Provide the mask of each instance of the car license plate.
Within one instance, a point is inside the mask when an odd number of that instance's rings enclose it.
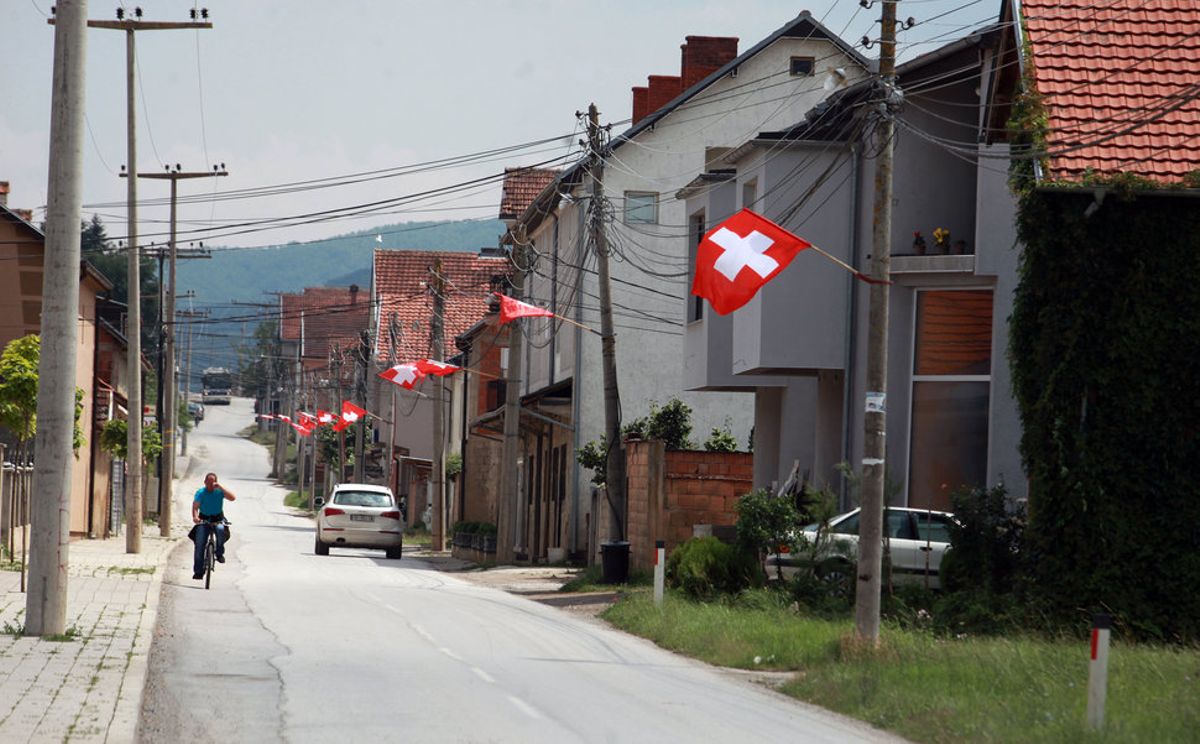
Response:
[[[374,516],[368,515],[353,514],[349,516],[351,521],[370,522],[374,522]]]

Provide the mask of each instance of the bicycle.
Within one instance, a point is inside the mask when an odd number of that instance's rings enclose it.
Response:
[[[217,536],[220,530],[231,524],[228,520],[222,519],[215,521],[211,521],[205,522],[213,528],[206,531],[207,533],[203,559],[205,590],[210,588],[212,574],[214,570],[216,561]]]

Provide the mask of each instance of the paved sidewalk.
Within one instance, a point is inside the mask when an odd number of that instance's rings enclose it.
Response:
[[[148,657],[157,615],[163,570],[170,550],[186,538],[187,526],[177,521],[170,538],[160,538],[157,525],[144,525],[141,553],[126,554],[124,535],[104,540],[75,540],[69,547],[67,623],[70,639],[57,641],[14,634],[24,623],[26,595],[19,591],[20,573],[0,570],[0,695],[0,742],[111,742],[121,744],[135,741]]]

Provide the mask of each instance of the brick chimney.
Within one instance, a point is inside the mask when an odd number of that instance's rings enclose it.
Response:
[[[682,89],[686,90],[737,57],[738,37],[687,36],[681,48],[681,67]]]
[[[0,206],[7,206],[9,193],[10,193],[10,183],[7,181],[0,181]]]
[[[350,302],[351,306],[357,305],[357,298],[360,287],[356,284],[351,284],[349,288],[350,296]]]
[[[657,111],[681,93],[737,57],[738,38],[732,37],[687,36],[685,44],[681,45],[681,76],[650,75],[647,86],[636,86],[632,88],[633,107],[632,123],[636,125],[641,120]]]

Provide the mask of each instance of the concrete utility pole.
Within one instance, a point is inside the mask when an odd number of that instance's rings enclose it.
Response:
[[[445,470],[444,466],[445,452],[444,419],[444,380],[442,376],[435,375],[433,393],[433,453],[432,470],[434,507],[432,518],[432,550],[439,551],[444,548],[445,518]],[[435,361],[443,361],[444,343],[445,285],[442,261],[439,257],[430,270],[431,276],[428,287],[433,296],[433,308],[431,320],[431,355]]]
[[[520,504],[518,455],[519,449],[520,389],[522,370],[523,320],[517,319],[508,324],[507,367],[506,373],[503,451],[501,466],[501,485],[498,506],[497,537],[497,562],[503,564],[514,562],[518,531],[517,516]],[[527,262],[525,249],[527,240],[524,224],[518,223],[513,234],[511,296],[519,300],[523,299]]]
[[[176,318],[188,318],[187,328],[188,332],[182,372],[183,378],[183,393],[185,402],[190,402],[192,351],[194,317],[208,317],[208,311],[195,311],[190,306],[188,310],[181,310],[176,312]],[[181,454],[187,455],[187,432],[184,430],[181,441],[182,445]],[[190,290],[184,295],[177,295],[176,299],[186,297],[189,301],[195,297],[195,292]]]
[[[876,645],[879,641],[882,561],[882,532],[885,482],[888,314],[890,269],[894,116],[900,97],[895,80],[896,3],[885,0],[882,4],[879,74],[876,105],[878,148],[874,185],[874,205],[872,263],[873,282],[870,290],[865,423],[860,534],[857,573],[855,620],[857,637]]]
[[[368,331],[362,331],[355,352],[354,401],[364,409],[367,409],[367,375],[370,364],[371,347]],[[354,482],[359,483],[363,482],[366,430],[368,422],[365,416],[355,423],[355,463],[353,473]]]
[[[175,321],[177,245],[177,186],[178,180],[227,176],[228,172],[222,167],[214,166],[214,171],[183,172],[178,164],[173,169],[163,173],[137,173],[137,177],[170,181],[170,226],[168,250],[168,265],[169,279],[164,284],[161,269],[159,278],[160,286],[165,284],[165,302],[160,312],[166,320],[163,327],[162,370],[159,381],[162,404],[162,447],[159,483],[159,527],[161,537],[171,537],[172,494],[175,454],[175,431],[177,427],[178,409],[176,394]]]
[[[55,30],[47,209],[41,318],[41,345],[38,371],[36,453],[31,519],[33,535],[24,631],[34,636],[64,634],[66,626],[71,480],[74,423],[81,250],[79,228],[82,205],[82,155],[84,120],[86,43],[86,0],[60,0],[57,13],[62,22]]]
[[[621,437],[620,405],[615,352],[615,336],[612,310],[611,285],[604,213],[601,207],[604,200],[602,142],[596,105],[591,104],[588,111],[588,132],[589,138],[591,195],[589,225],[592,245],[597,257],[597,265],[601,322],[602,370],[605,405],[605,437],[607,448],[605,483],[609,502],[616,510],[620,538],[624,539],[627,520],[625,451]]]
[[[398,424],[398,418],[397,385],[389,385],[390,391],[390,405],[391,411],[389,431],[389,443],[387,457],[387,467],[388,487],[393,488],[398,500],[400,489],[395,464],[396,437]],[[399,334],[398,320],[396,312],[392,311],[389,320],[388,328],[389,340],[389,367],[398,364],[396,350]]]
[[[152,30],[211,29],[212,25],[209,21],[179,23],[142,21],[140,8],[135,11],[135,18],[126,19],[124,8],[117,8],[118,21],[87,21],[87,27],[124,31],[126,35],[127,131],[127,242],[129,247],[128,282],[128,364],[132,377],[128,397],[129,419],[127,445],[131,464],[127,463],[125,510],[126,524],[126,552],[140,554],[143,504],[142,481],[142,433],[140,280],[137,209],[136,104],[135,83],[135,32]],[[57,19],[52,18],[47,21],[53,25]]]

